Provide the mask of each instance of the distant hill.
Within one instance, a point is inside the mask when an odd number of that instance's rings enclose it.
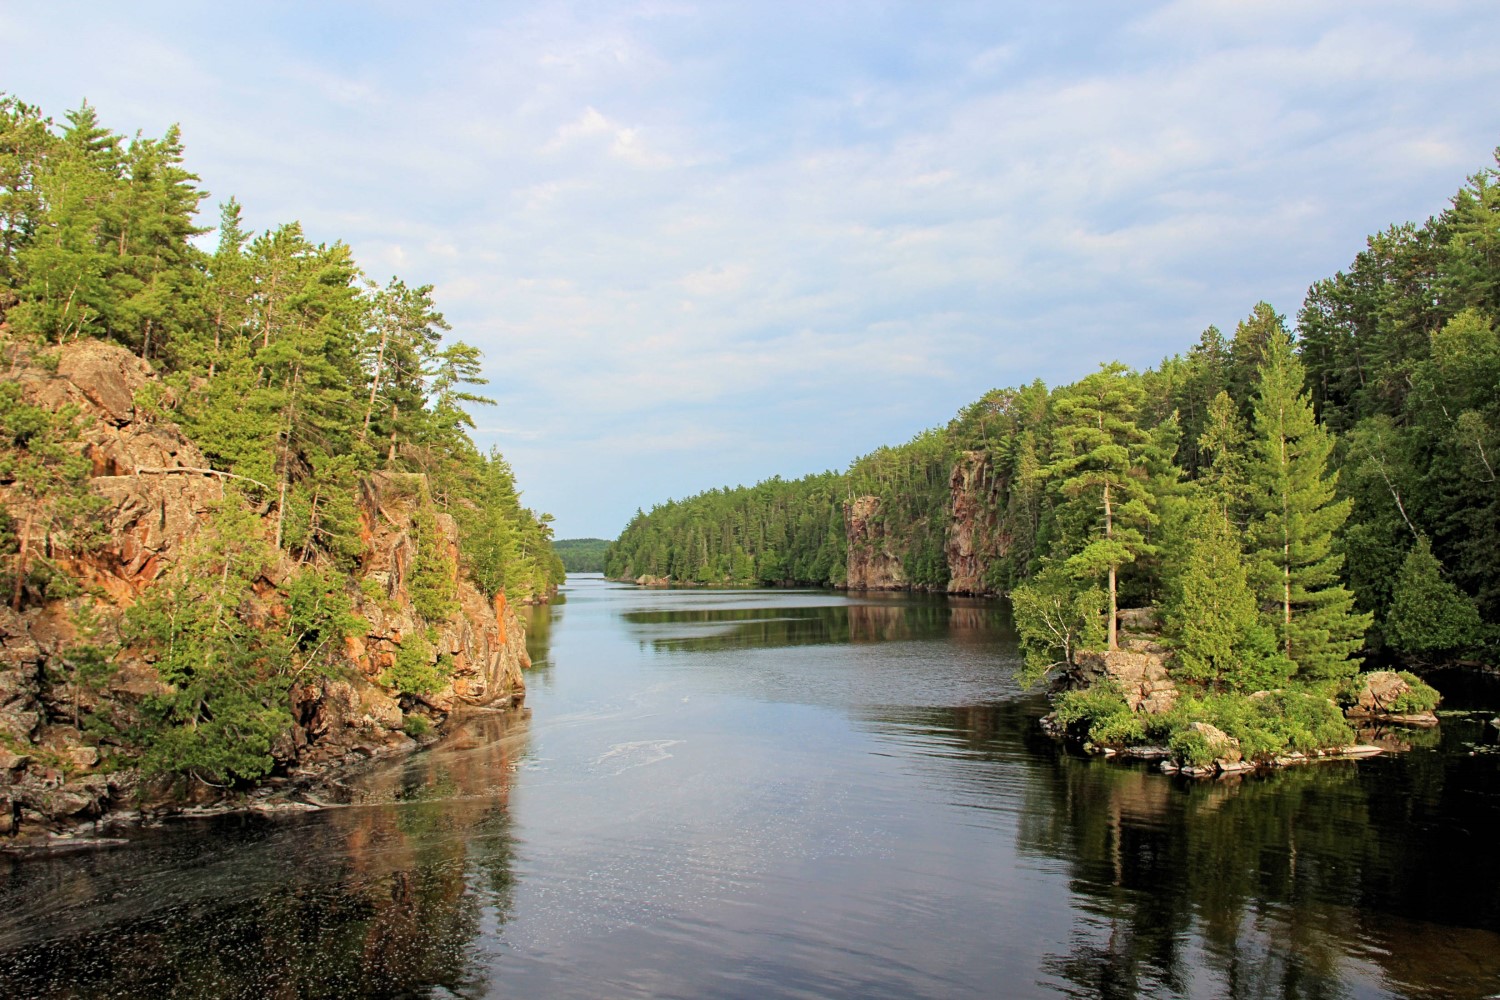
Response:
[[[580,573],[603,572],[606,548],[610,544],[609,540],[594,538],[554,540],[552,544],[555,552],[561,557],[566,573]]]

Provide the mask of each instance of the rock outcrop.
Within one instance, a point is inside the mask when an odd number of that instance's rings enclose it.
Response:
[[[888,532],[881,514],[881,502],[878,496],[863,496],[844,504],[844,513],[847,544],[847,572],[846,587],[850,590],[904,590],[909,586],[900,555],[895,549],[896,540]]]
[[[1413,687],[1395,671],[1381,670],[1359,675],[1361,685],[1354,704],[1345,712],[1352,720],[1389,722],[1422,726],[1434,726],[1439,724],[1439,719],[1431,710],[1412,710],[1408,705]]]
[[[949,573],[947,591],[951,594],[993,596],[996,590],[987,580],[987,572],[993,561],[1004,558],[1012,540],[1002,524],[999,514],[1004,490],[986,452],[969,451],[962,454],[952,470],[949,482],[951,501],[946,547],[946,557]]]
[[[1170,709],[1179,695],[1175,682],[1171,679],[1167,666],[1167,653],[1143,648],[1113,650],[1082,650],[1075,656],[1074,667],[1077,682],[1082,686],[1107,681],[1113,682],[1120,690],[1132,711],[1152,713],[1164,712]]]
[[[73,580],[80,595],[63,600],[30,593],[24,611],[0,610],[0,843],[73,827],[127,805],[159,802],[167,787],[142,784],[124,747],[81,732],[82,720],[106,702],[116,718],[129,721],[145,699],[167,690],[147,657],[121,640],[122,614],[170,570],[225,496],[226,480],[175,424],[153,417],[154,408],[137,406],[143,389],[166,392],[145,364],[117,345],[81,340],[58,350],[56,370],[32,365],[12,373],[26,402],[56,412],[76,412],[79,435],[72,447],[89,460],[92,492],[103,499],[101,543],[79,546],[62,536],[44,540],[50,566]],[[411,712],[439,721],[461,706],[502,706],[524,697],[523,669],[529,665],[522,625],[502,592],[489,599],[457,572],[458,528],[450,516],[432,510],[424,476],[379,472],[365,483],[359,505],[363,546],[356,575],[363,583],[354,608],[367,625],[320,675],[297,678],[288,695],[295,724],[272,750],[280,770],[295,775],[417,745],[402,730]],[[448,552],[457,611],[443,622],[420,621],[408,593],[415,562],[413,542],[419,512],[431,518]],[[399,694],[381,681],[399,648],[420,634],[447,669],[445,684],[430,695]],[[80,646],[79,621],[86,622],[95,647],[117,647],[104,688],[80,685],[71,655]],[[296,570],[288,556],[255,586],[268,619],[279,614],[277,585]],[[0,508],[16,518],[21,500],[0,480]],[[199,800],[220,794],[206,786],[192,790]]]

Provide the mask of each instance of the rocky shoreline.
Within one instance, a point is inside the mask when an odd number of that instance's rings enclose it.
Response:
[[[84,339],[59,348],[53,365],[20,366],[12,375],[25,402],[56,412],[74,412],[81,434],[71,446],[90,463],[89,491],[102,499],[102,546],[72,552],[63,538],[48,546],[49,564],[70,583],[71,596],[34,600],[20,610],[0,605],[0,850],[41,842],[137,812],[147,818],[190,810],[252,808],[275,797],[279,785],[315,782],[343,767],[414,751],[456,711],[517,705],[524,699],[523,669],[530,666],[523,627],[505,593],[484,596],[457,569],[458,527],[452,516],[435,508],[422,474],[377,472],[362,481],[357,506],[361,547],[350,585],[356,628],[319,669],[287,678],[291,724],[270,749],[272,772],[248,792],[181,775],[144,776],[136,769],[137,743],[128,735],[155,699],[170,692],[147,653],[132,644],[122,625],[126,610],[151,591],[186,554],[224,496],[224,482],[180,428],[136,406],[138,393],[158,383],[147,365],[117,345]],[[419,521],[432,524],[448,550],[455,609],[444,621],[427,621],[416,613],[411,596]],[[386,682],[397,655],[416,648],[443,664],[442,683],[427,693],[402,693]],[[284,552],[255,582],[252,612],[269,628],[287,614],[279,589],[299,568]],[[0,510],[14,514],[25,501],[0,481]]]

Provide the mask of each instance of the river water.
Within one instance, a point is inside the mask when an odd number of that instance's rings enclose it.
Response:
[[[352,781],[347,806],[308,814],[179,822],[136,834],[126,847],[58,858],[0,862],[0,997],[1230,997],[1239,998],[1480,997],[1500,992],[1500,758],[1486,722],[1500,705],[1492,687],[1454,683],[1441,733],[1384,734],[1411,744],[1409,752],[1353,762],[1324,763],[1251,779],[1193,782],[1067,752],[1036,729],[1045,702],[1016,686],[1017,645],[1000,605],[974,601],[802,591],[644,591],[583,576],[570,581],[561,604],[533,612],[528,708],[473,716],[435,748]]]

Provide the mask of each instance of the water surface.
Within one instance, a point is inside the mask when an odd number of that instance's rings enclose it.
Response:
[[[1473,714],[1447,717],[1441,734],[1403,734],[1409,753],[1203,784],[1067,753],[1037,731],[1043,702],[1016,686],[1016,644],[999,605],[973,601],[789,591],[644,591],[583,577],[568,585],[565,603],[533,613],[528,709],[473,717],[435,749],[355,781],[349,806],[312,814],[168,824],[115,851],[0,866],[0,978],[9,996],[818,997],[1479,997],[1500,991],[1500,769],[1486,721],[1500,705],[1484,685],[1453,693]]]

